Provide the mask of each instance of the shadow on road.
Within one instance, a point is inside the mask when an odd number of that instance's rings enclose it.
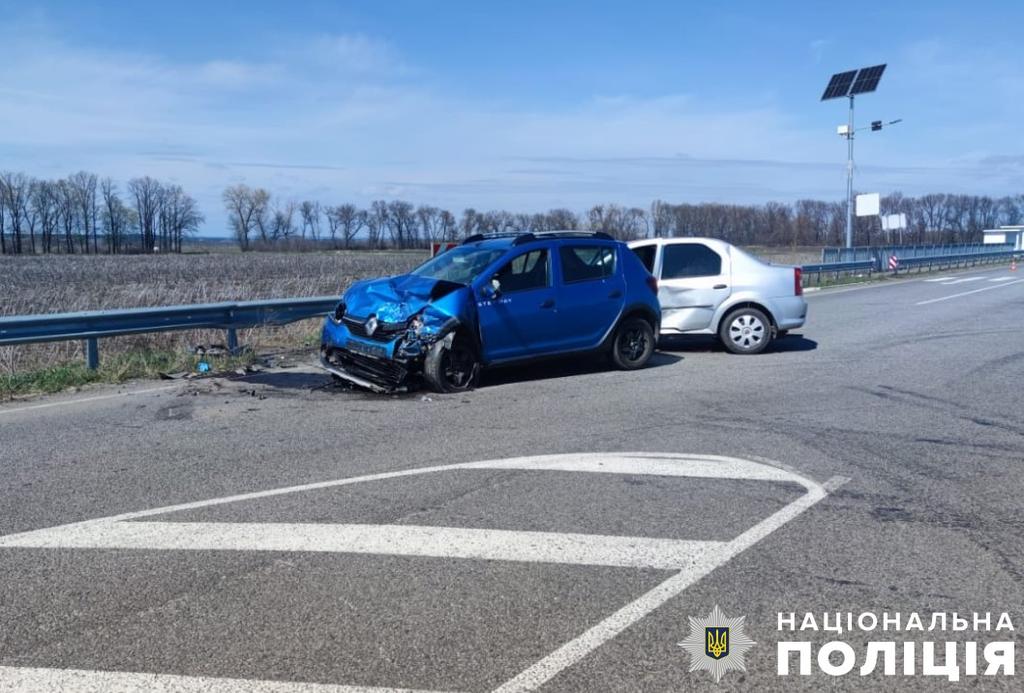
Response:
[[[613,370],[607,359],[600,355],[567,357],[522,364],[497,367],[487,370],[482,374],[479,386],[484,387],[520,382],[568,377],[609,371]],[[646,368],[655,368],[673,364],[682,360],[681,356],[656,351]]]
[[[724,348],[717,338],[711,335],[687,335],[681,336],[662,337],[657,347],[663,352],[687,352],[696,353],[725,352]],[[817,349],[819,343],[797,334],[789,334],[775,340],[769,346],[764,353],[778,353],[811,351]]]
[[[323,386],[331,382],[330,376],[325,372],[312,372],[275,369],[252,374],[237,378],[229,378],[233,382],[249,385],[262,385],[279,389],[286,389],[307,390]]]
[[[600,355],[577,356],[571,357],[562,357],[533,362],[491,368],[483,372],[478,387],[482,388],[505,384],[551,379],[612,371],[612,367],[606,358]],[[247,386],[263,386],[277,390],[329,390],[375,398],[382,396],[340,383],[334,383],[328,373],[282,370],[274,369],[228,380]],[[654,354],[646,368],[656,368],[683,361],[682,356],[661,351]],[[409,393],[400,393],[390,396],[399,397],[427,393],[426,389],[420,388]]]

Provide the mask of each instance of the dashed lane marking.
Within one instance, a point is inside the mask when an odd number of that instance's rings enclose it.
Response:
[[[978,281],[985,279],[985,276],[973,276],[967,277],[953,279],[948,281],[941,282],[942,286],[947,286]]]
[[[1006,282],[991,286],[941,297],[922,301],[915,303],[919,306],[926,305],[949,300],[978,293],[1006,287],[1024,282],[1024,279]]]

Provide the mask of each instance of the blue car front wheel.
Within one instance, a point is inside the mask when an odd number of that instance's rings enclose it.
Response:
[[[475,350],[466,337],[456,334],[455,338],[448,344],[446,339],[433,343],[424,360],[423,373],[425,379],[432,389],[438,392],[457,392],[471,389],[475,384],[479,372],[480,366]]]

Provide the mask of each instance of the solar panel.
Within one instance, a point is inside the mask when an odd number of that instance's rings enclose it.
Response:
[[[825,100],[847,96],[854,79],[857,74],[857,70],[834,74],[831,78],[820,100]]]
[[[885,64],[860,69],[858,74],[849,93],[853,95],[875,91],[882,75],[887,65]]]

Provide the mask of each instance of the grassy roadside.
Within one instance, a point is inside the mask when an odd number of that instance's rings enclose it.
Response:
[[[0,375],[0,402],[20,396],[53,393],[94,383],[119,383],[134,379],[159,377],[160,373],[195,373],[202,356],[171,351],[142,350],[113,355],[103,360],[97,370],[89,370],[83,362],[67,363],[38,370]],[[230,356],[208,356],[204,359],[209,364],[211,373],[229,371],[252,364],[257,359],[254,352],[245,349],[241,354]]]

